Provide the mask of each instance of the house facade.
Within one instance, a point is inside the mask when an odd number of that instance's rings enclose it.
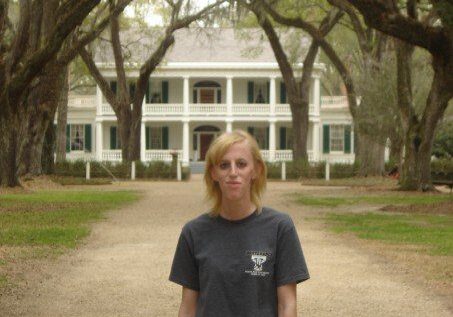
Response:
[[[193,162],[204,161],[207,149],[214,138],[223,132],[241,129],[248,131],[256,138],[264,158],[271,162],[292,160],[291,110],[286,97],[286,91],[279,68],[270,46],[263,42],[261,53],[257,55],[247,55],[247,48],[252,44],[239,38],[233,29],[221,29],[214,39],[204,40],[185,30],[176,35],[176,42],[166,59],[151,76],[143,106],[143,115],[141,125],[141,160],[145,162],[155,160],[171,161],[171,153],[176,151],[184,167]],[[121,147],[116,118],[112,109],[97,86],[96,95],[86,96],[71,95],[69,101],[67,135],[67,159],[90,159],[104,161],[121,161]],[[310,98],[307,148],[310,161],[327,160],[341,162],[353,162],[354,158],[352,119],[345,96],[321,96],[322,64],[316,63],[313,73]],[[116,76],[113,60],[105,57],[96,60],[98,66],[109,81],[112,90],[116,91]],[[138,76],[138,70],[131,67],[126,74],[130,80],[129,88],[132,93],[135,89],[133,82]]]

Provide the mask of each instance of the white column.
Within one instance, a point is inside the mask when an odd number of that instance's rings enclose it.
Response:
[[[319,161],[320,155],[320,126],[319,122],[313,122],[312,141],[312,150],[313,160],[315,161]]]
[[[183,152],[182,165],[184,166],[188,166],[189,164],[189,120],[184,120],[183,123]]]
[[[232,132],[232,120],[227,120],[226,123],[226,132]]]
[[[269,98],[270,104],[270,112],[271,116],[274,116],[275,114],[276,96],[276,86],[275,77],[273,76],[271,77],[270,78],[270,94]]]
[[[146,129],[145,122],[142,121],[141,124],[141,128],[140,147],[140,160],[143,162],[145,162],[146,158],[146,154],[145,156],[146,150]]]
[[[321,98],[320,93],[320,79],[319,75],[315,75],[314,77],[313,75],[314,80],[313,87],[313,97],[314,113],[315,115],[319,115],[320,113],[320,109],[321,105],[320,102]]]
[[[232,77],[228,76],[227,78],[226,93],[227,112],[227,116],[231,117],[233,113],[232,107],[233,109],[233,88]]]
[[[187,76],[186,75],[183,79],[183,101],[184,111],[184,115],[188,116],[189,114],[189,77]]]
[[[98,161],[102,161],[103,141],[102,126],[102,122],[96,122],[96,160]]]
[[[102,92],[98,84],[96,87],[96,109],[97,109],[96,113],[97,115],[101,115],[102,113],[102,101],[103,97]]]
[[[276,133],[275,120],[271,120],[270,122],[269,137],[269,158],[270,162],[274,162],[275,161],[276,141]]]

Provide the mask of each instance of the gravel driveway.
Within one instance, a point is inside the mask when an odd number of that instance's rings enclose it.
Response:
[[[94,225],[92,234],[79,249],[62,256],[57,260],[46,264],[39,276],[31,280],[28,286],[20,296],[11,294],[0,299],[0,316],[176,316],[180,298],[180,287],[168,281],[170,267],[178,236],[184,223],[207,209],[203,202],[203,184],[199,179],[188,182],[148,182],[124,183],[104,188],[138,189],[143,192],[143,199],[125,208],[108,213],[108,219]],[[445,301],[423,288],[374,254],[353,247],[322,228],[317,221],[305,219],[316,214],[313,210],[286,202],[282,194],[303,190],[314,190],[294,182],[283,183],[271,182],[264,199],[264,204],[291,214],[297,226],[312,279],[298,286],[298,310],[300,316],[452,316]]]

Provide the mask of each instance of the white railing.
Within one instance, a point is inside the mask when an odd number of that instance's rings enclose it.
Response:
[[[210,114],[225,115],[227,112],[227,105],[225,104],[208,104],[203,103],[197,104],[199,103],[195,104],[190,104],[189,107],[189,112],[190,114],[194,114],[201,115],[199,114],[210,115]]]
[[[92,153],[81,151],[72,151],[67,153],[66,154],[66,160],[72,161],[81,160],[86,161],[90,161],[95,159],[95,155]]]
[[[232,106],[232,110],[233,114],[246,114],[250,115],[261,114],[269,114],[270,112],[270,105],[268,104],[233,104]]]
[[[276,162],[287,161],[292,161],[293,157],[293,153],[292,150],[276,150],[275,153],[275,160]],[[308,159],[308,161],[312,162],[313,160],[313,152],[314,151],[311,150],[307,151]]]
[[[144,104],[143,115],[182,115],[184,111],[184,107],[183,104]],[[227,115],[227,104],[189,104],[189,115]],[[232,104],[232,111],[233,115],[270,115],[270,104]],[[290,104],[275,104],[275,115],[291,115]],[[101,115],[114,115],[115,113],[109,103],[103,103],[101,107]],[[347,107],[347,104],[341,104],[329,103],[326,107]],[[309,113],[314,114],[314,104],[309,104]]]
[[[355,154],[332,153],[331,153],[327,154],[321,154],[321,156],[320,160],[323,161],[327,161],[327,160],[331,163],[339,163],[350,164],[354,163],[355,158]]]
[[[145,153],[145,161],[164,161],[171,162],[172,160],[172,152],[176,152],[177,153],[179,158],[181,159],[183,154],[183,150],[146,150]]]
[[[105,161],[121,161],[122,159],[122,150],[103,150],[102,153],[102,160]]]
[[[340,107],[338,108],[344,107],[348,107],[348,103],[347,98],[346,96],[322,96],[321,99],[321,107],[330,107],[335,108]]]
[[[110,104],[106,103],[104,103],[103,105],[102,103],[101,111],[102,109],[101,114],[108,115],[113,115],[115,114],[113,110],[113,109]]]
[[[94,95],[70,95],[68,98],[68,107],[72,107],[95,108],[96,106],[96,96]]]
[[[143,115],[158,114],[162,114],[181,115],[183,112],[183,104],[145,104],[143,111]]]

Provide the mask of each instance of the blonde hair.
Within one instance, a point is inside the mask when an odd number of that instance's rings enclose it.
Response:
[[[254,162],[254,167],[257,174],[256,178],[252,181],[251,190],[251,202],[256,205],[258,209],[258,213],[260,213],[262,208],[261,203],[261,197],[266,187],[266,180],[267,170],[266,165],[262,156],[255,138],[245,131],[243,130],[237,129],[231,132],[224,132],[212,142],[206,154],[205,159],[206,163],[204,175],[204,179],[207,189],[205,199],[205,201],[212,201],[213,203],[210,213],[213,216],[219,216],[222,200],[222,194],[221,189],[218,183],[212,179],[210,172],[216,165],[220,163],[221,159],[232,145],[239,142],[246,141],[251,152]]]

